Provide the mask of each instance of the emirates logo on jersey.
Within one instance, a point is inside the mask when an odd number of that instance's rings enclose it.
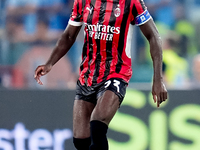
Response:
[[[121,11],[119,7],[120,6],[119,3],[117,7],[114,11],[114,13],[115,17],[119,17],[121,13]]]
[[[93,25],[91,24],[87,24],[86,22],[85,27],[85,31],[88,33],[89,37],[96,39],[104,40],[108,41],[112,41],[113,39],[113,34],[120,34],[120,27],[116,27],[108,25],[103,25],[98,23]]]

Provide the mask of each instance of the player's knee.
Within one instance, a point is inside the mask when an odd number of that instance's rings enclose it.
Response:
[[[105,110],[105,111],[98,110],[98,108],[95,108],[95,110],[92,115],[91,118],[91,120],[97,120],[103,122],[108,125],[110,121],[112,119],[113,113],[112,116],[110,112]]]
[[[97,120],[103,122],[107,124],[108,120],[109,120],[106,114],[105,115],[105,111],[104,114],[103,114],[96,112],[92,114],[91,120]]]
[[[90,145],[91,145],[91,138],[90,137],[88,138],[81,139],[77,138],[73,138],[73,142],[75,147],[76,147],[77,150],[88,150]]]

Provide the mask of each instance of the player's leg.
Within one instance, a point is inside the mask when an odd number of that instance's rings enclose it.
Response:
[[[113,92],[109,90],[108,90],[104,92],[104,93],[99,99],[97,102],[97,104],[94,109],[92,113],[90,125],[91,127],[91,137],[92,143],[90,147],[90,150],[108,150],[108,144],[106,135],[107,133],[108,125],[111,120],[115,114],[120,104],[119,97]]]
[[[92,113],[91,117],[91,121],[94,120],[98,120],[106,124],[107,125],[108,125],[118,109],[120,105],[119,97],[112,91],[108,90],[106,90],[103,94],[98,100],[96,105]]]
[[[77,149],[78,150],[89,150],[89,147],[91,143],[90,132],[90,120],[91,114],[94,108],[94,104],[93,103],[81,100],[76,100],[74,101],[73,116],[73,131],[74,137],[73,141],[75,146]]]

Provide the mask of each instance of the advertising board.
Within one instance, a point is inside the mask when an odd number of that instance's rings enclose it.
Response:
[[[110,150],[183,150],[200,150],[200,144],[200,90],[182,91],[169,91],[169,96],[168,101],[162,104],[160,108],[156,108],[156,104],[153,103],[153,100],[150,92],[133,89],[128,89],[124,100],[113,120],[111,121],[108,132],[108,137]],[[75,91],[55,90],[41,90],[37,91],[27,90],[0,90],[0,150],[74,150],[72,139],[73,135],[72,130],[72,113]]]

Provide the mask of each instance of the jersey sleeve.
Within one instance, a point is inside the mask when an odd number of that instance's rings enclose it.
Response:
[[[139,26],[145,23],[151,19],[151,16],[147,9],[147,7],[145,5],[143,0],[135,0],[135,2],[132,10],[132,14],[134,18],[131,23],[131,24]]]
[[[82,11],[83,13],[82,9],[83,11],[82,6],[82,0],[74,0],[74,2],[72,12],[68,23],[71,25],[76,26],[81,26],[83,23],[83,15]]]

